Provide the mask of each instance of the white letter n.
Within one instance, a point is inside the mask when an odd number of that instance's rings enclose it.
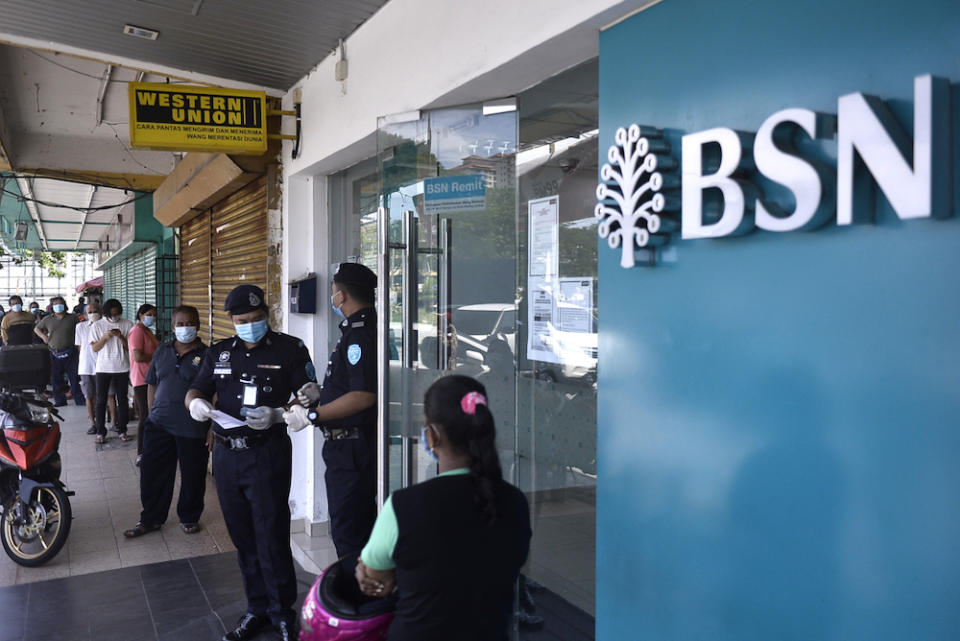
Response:
[[[927,75],[914,78],[914,134],[912,155],[908,137],[887,107],[879,98],[859,93],[849,94],[838,99],[838,148],[837,221],[840,226],[853,223],[854,168],[856,152],[901,219],[949,216],[952,206],[952,193],[950,159],[951,130],[949,117],[950,87],[947,80]]]

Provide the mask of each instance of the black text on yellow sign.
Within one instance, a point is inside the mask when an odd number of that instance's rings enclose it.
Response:
[[[150,83],[129,83],[131,146],[152,149],[257,154],[265,153],[267,146],[265,115],[266,97],[264,92]]]

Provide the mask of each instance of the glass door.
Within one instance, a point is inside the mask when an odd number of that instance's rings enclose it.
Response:
[[[380,458],[379,489],[381,504],[389,492],[435,476],[436,466],[419,445],[424,391],[441,375],[457,373],[473,376],[485,384],[498,429],[498,447],[507,479],[514,473],[516,394],[516,289],[517,239],[516,144],[518,127],[514,100],[509,100],[384,117],[378,122],[379,236],[378,272],[382,283],[378,291],[380,338],[380,428],[384,436]]]

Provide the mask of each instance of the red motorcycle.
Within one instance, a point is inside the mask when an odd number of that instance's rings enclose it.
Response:
[[[54,557],[63,547],[69,534],[72,517],[69,496],[73,495],[61,481],[61,461],[58,449],[60,441],[60,427],[54,417],[61,418],[53,406],[35,391],[43,389],[50,377],[50,354],[45,345],[15,345],[0,347],[0,482],[0,540],[7,555],[15,562],[24,566],[39,566]]]

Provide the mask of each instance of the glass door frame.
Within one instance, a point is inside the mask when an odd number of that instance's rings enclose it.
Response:
[[[381,182],[377,224],[378,249],[377,258],[377,271],[380,278],[376,301],[378,314],[377,341],[378,404],[377,409],[377,489],[378,503],[381,507],[389,495],[391,485],[390,468],[391,429],[391,364],[390,321],[392,276],[389,270],[397,262],[390,252],[403,251],[402,270],[402,355],[400,362],[401,368],[416,371],[419,337],[415,327],[421,307],[417,302],[421,254],[436,254],[437,364],[439,370],[444,370],[451,361],[451,345],[446,338],[451,330],[450,312],[452,308],[452,241],[454,224],[449,215],[415,213],[416,205],[402,211],[400,241],[391,240],[391,211],[384,187],[383,166],[381,161],[378,167]],[[427,119],[427,154],[440,153],[440,144],[432,138],[432,116],[461,111],[475,110],[478,124],[486,117],[510,113],[513,118],[509,141],[500,141],[504,148],[494,147],[502,158],[508,153],[515,156],[519,123],[516,97],[500,99],[423,111],[411,111],[382,118],[378,124],[378,159],[383,158],[379,140],[386,127]],[[402,404],[400,487],[406,487],[416,481],[416,437],[412,436],[413,417],[409,416],[411,403]],[[419,247],[417,228],[427,220],[426,216],[436,217],[430,233],[436,246]],[[510,179],[514,196],[511,221],[516,217],[516,174],[514,169]],[[509,401],[515,412],[516,372],[514,368],[513,392]],[[466,146],[473,151],[466,156],[474,155],[483,148],[475,144]],[[436,156],[438,176],[445,168]],[[516,425],[515,416],[511,416],[503,425]],[[510,284],[511,292],[515,286],[515,277]],[[425,180],[417,175],[414,180]]]

